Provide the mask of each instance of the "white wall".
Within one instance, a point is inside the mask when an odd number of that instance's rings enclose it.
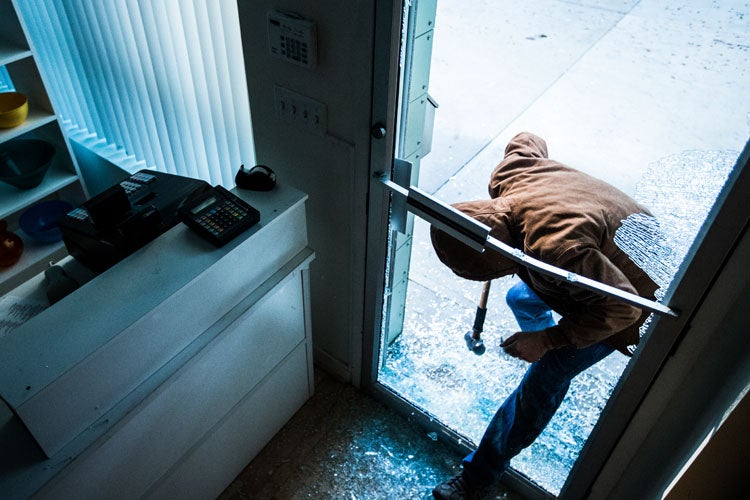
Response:
[[[309,243],[317,253],[311,269],[312,318],[315,362],[349,380],[359,372],[361,341],[365,256],[366,207],[370,141],[374,0],[284,0],[276,2],[265,0],[238,0],[257,160],[275,170],[281,182],[288,183],[308,193]],[[270,9],[293,11],[317,23],[319,51],[316,69],[307,69],[273,58],[269,53],[266,17]],[[319,136],[282,121],[275,114],[273,102],[273,85],[279,85],[327,105],[327,135]]]

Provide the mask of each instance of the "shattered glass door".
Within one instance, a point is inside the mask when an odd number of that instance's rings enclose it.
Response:
[[[747,7],[720,1],[698,7],[654,1],[599,2],[595,7],[569,2],[536,2],[532,5],[478,0],[412,0],[404,34],[403,66],[405,70],[398,155],[416,165],[410,182],[446,203],[487,198],[487,182],[510,137],[526,129],[546,139],[551,157],[611,183],[651,209],[659,223],[659,232],[637,220],[626,221],[618,234],[618,244],[660,284],[660,298],[675,278],[747,139],[750,128],[746,96],[750,87],[750,35],[743,25]],[[504,354],[498,343],[519,329],[503,297],[516,280],[511,276],[491,282],[482,334],[487,350],[482,356],[468,350],[463,337],[474,325],[483,284],[460,279],[438,261],[430,244],[428,223],[409,215],[406,234],[393,233],[379,371],[377,380],[469,443],[477,444],[493,413],[523,377],[527,364]],[[550,493],[558,494],[630,358],[616,352],[575,379],[558,413],[537,441],[511,462],[511,466]]]

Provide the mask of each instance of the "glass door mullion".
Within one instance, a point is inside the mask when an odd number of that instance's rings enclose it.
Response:
[[[617,299],[658,314],[677,317],[678,313],[674,310],[657,302],[640,297],[587,277],[569,272],[524,254],[522,250],[514,248],[490,236],[490,228],[472,219],[413,186],[406,188],[379,176],[386,187],[391,190],[394,196],[394,204],[417,215],[481,253],[487,250],[492,250],[540,274],[547,275],[567,283],[572,286],[586,289],[602,295]],[[403,218],[404,216],[393,211],[393,216]],[[405,197],[405,201],[398,199]]]

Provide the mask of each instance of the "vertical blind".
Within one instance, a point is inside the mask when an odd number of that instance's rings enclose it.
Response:
[[[254,148],[236,0],[25,0],[17,3],[46,79],[51,99],[71,136],[124,168],[133,163],[166,172],[204,179],[213,184],[233,185],[234,174],[241,163],[254,164]]]

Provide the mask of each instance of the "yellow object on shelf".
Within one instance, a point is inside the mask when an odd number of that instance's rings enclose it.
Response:
[[[16,92],[5,92],[0,94],[0,128],[12,128],[21,124],[26,120],[28,113],[28,102],[27,98],[24,94]]]

